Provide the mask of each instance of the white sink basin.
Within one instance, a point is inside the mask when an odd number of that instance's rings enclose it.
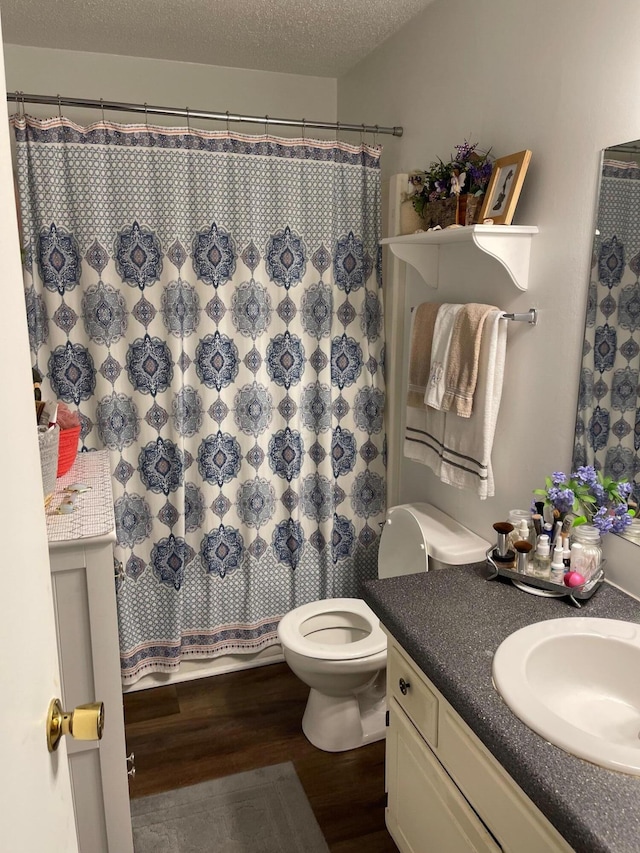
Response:
[[[577,756],[607,768],[640,776],[640,625],[622,621],[598,618],[572,617],[535,623],[512,634],[498,647],[493,659],[493,679],[496,688],[508,706],[523,722],[549,742]]]

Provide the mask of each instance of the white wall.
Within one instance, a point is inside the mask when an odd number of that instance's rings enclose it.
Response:
[[[629,34],[640,30],[640,4],[635,0],[472,0],[438,0],[338,82],[338,119],[344,121],[354,112],[370,115],[380,124],[405,126],[403,139],[385,140],[384,176],[424,167],[439,155],[445,160],[455,145],[466,139],[491,147],[497,157],[530,148],[534,155],[513,224],[538,224],[541,233],[533,241],[530,288],[522,295],[513,286],[476,279],[471,268],[464,280],[424,297],[441,301],[495,301],[508,310],[540,309],[537,328],[510,326],[504,394],[494,447],[496,497],[482,502],[470,494],[439,483],[426,467],[403,461],[400,500],[429,500],[490,539],[492,522],[504,519],[510,507],[528,508],[532,489],[544,485],[544,475],[570,467],[600,149],[615,143],[640,137],[640,64],[630,48]],[[609,576],[625,588],[640,596],[640,549],[613,536],[610,542]],[[398,362],[389,364],[392,371],[400,371]]]
[[[4,48],[8,91],[111,100],[214,111],[251,115],[336,121],[336,80],[332,79],[162,60],[20,46],[7,44]],[[65,109],[64,114],[75,121],[85,124],[101,119],[100,111]],[[144,116],[106,111],[107,120],[123,122],[144,120]],[[27,105],[27,112],[42,118],[57,112],[56,107]],[[262,127],[250,124],[232,124],[231,129],[241,132],[263,133]],[[193,121],[190,126],[224,130],[224,123]],[[301,131],[287,128],[271,128],[271,135],[297,136]],[[184,119],[163,118],[157,121],[163,125],[184,125]],[[321,131],[309,131],[308,136],[324,136]],[[11,113],[16,110],[15,105],[9,105]]]

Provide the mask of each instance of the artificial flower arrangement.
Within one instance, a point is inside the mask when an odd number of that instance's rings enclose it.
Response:
[[[413,171],[409,176],[410,196],[415,211],[422,217],[426,203],[466,194],[480,196],[485,193],[492,173],[493,161],[489,151],[482,153],[477,151],[477,143],[465,143],[455,146],[455,153],[447,164],[439,159],[431,163],[427,171]]]
[[[535,495],[544,496],[544,503],[551,507],[555,518],[561,520],[571,517],[573,527],[588,523],[596,527],[602,536],[608,532],[621,533],[630,525],[636,513],[631,498],[634,486],[626,480],[616,481],[609,477],[604,476],[592,466],[581,466],[568,477],[562,472],[553,472],[551,476],[546,478],[546,488],[533,490]]]

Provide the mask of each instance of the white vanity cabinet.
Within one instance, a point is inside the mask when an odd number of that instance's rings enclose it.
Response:
[[[532,853],[569,853],[573,850],[491,754],[441,694],[395,640],[389,635],[387,682],[389,717],[386,751],[387,827],[401,853]]]
[[[70,472],[58,480],[56,490],[47,510],[47,529],[61,673],[62,708],[69,711],[81,704],[103,701],[105,712],[102,741],[78,741],[68,738],[66,744],[70,769],[80,853],[133,853],[121,684],[113,550],[115,531],[108,451],[79,454]],[[90,490],[78,496],[75,511],[65,516],[57,513],[65,486],[77,482],[91,486]]]

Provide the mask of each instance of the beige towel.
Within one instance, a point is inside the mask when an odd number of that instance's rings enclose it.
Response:
[[[478,375],[478,366],[482,333],[486,318],[490,312],[498,310],[495,306],[476,303],[469,303],[462,306],[455,319],[449,351],[446,370],[445,389],[440,408],[444,411],[449,411],[467,419],[471,416]]]
[[[507,332],[506,322],[501,321],[502,312],[496,310],[487,317],[482,339],[475,405],[472,416],[466,419],[425,406],[421,411],[407,408],[404,455],[431,468],[440,481],[461,489],[470,489],[482,499],[495,495],[495,489],[491,456],[502,391]]]
[[[408,383],[407,406],[414,408],[424,409],[425,405],[424,399],[430,370],[433,332],[439,307],[439,303],[422,303],[414,309],[413,315],[410,350]]]

